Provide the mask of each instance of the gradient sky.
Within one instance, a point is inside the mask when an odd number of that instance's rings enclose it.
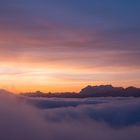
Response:
[[[42,91],[79,91],[84,86],[89,85],[112,84],[115,86],[122,86],[126,87],[131,85],[140,87],[140,0],[60,0],[0,0],[0,87],[13,91],[18,92],[41,90]]]

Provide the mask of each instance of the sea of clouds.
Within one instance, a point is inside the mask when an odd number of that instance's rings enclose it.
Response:
[[[0,90],[0,140],[140,140],[140,98],[115,98],[111,97],[107,98],[94,98],[80,99],[76,99],[44,98],[30,98],[12,94],[3,90]]]

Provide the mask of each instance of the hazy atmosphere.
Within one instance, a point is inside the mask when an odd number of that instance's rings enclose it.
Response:
[[[140,87],[140,40],[139,41],[140,33],[140,7],[139,9],[140,2],[136,0],[62,0],[1,0],[0,3],[0,77],[0,86],[16,93],[20,92],[40,90],[45,92],[52,91],[79,91],[84,86],[89,85],[112,84],[115,86],[121,86],[125,87],[133,85],[133,86]]]
[[[0,0],[0,140],[140,140],[140,0]]]

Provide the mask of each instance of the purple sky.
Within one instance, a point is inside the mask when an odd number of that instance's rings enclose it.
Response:
[[[0,3],[0,76],[1,74],[0,86],[14,91],[23,91],[40,89],[46,91],[79,91],[82,86],[89,84],[112,84],[118,86],[127,86],[132,85],[140,87],[140,39],[139,41],[140,33],[140,7],[139,9],[140,2],[137,0],[84,0],[1,0]]]

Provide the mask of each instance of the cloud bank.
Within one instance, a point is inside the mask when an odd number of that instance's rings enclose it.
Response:
[[[30,99],[17,95],[17,96],[2,90],[0,92],[0,138],[3,140],[47,140],[63,140],[67,139],[70,140],[74,139],[87,140],[100,140],[104,139],[113,140],[134,140],[132,139],[139,140],[140,136],[139,132],[140,128],[140,99],[130,98],[113,98],[75,99],[44,99],[40,98],[36,99]],[[35,102],[46,102],[45,107],[42,109],[41,107],[35,106]],[[51,106],[56,106],[52,108]]]

